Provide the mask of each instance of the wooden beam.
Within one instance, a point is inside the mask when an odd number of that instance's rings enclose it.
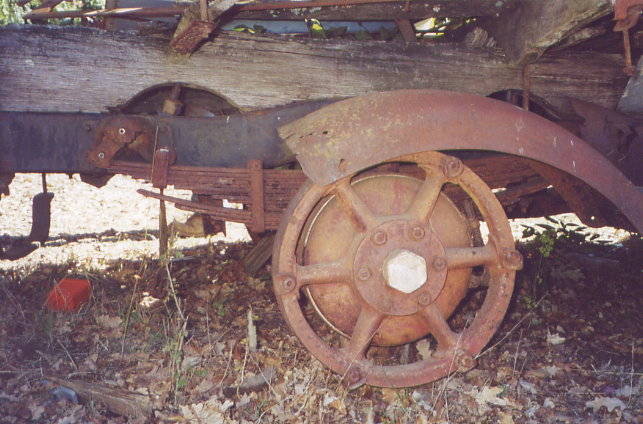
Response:
[[[354,96],[376,91],[423,88],[443,89],[485,95],[498,91],[522,86],[522,68],[507,64],[503,56],[493,51],[467,48],[462,45],[367,41],[295,39],[275,36],[256,36],[238,33],[221,34],[189,57],[171,55],[168,51],[168,39],[84,28],[37,26],[11,26],[0,29],[0,111],[72,111],[99,112],[122,103],[151,86],[179,82],[205,88],[221,95],[240,108],[262,108],[303,100]],[[566,95],[611,108],[615,106],[628,79],[622,72],[622,59],[620,55],[576,53],[545,56],[530,68],[532,94],[553,103]]]
[[[514,63],[524,63],[532,61],[544,53],[547,49],[595,20],[608,14],[612,11],[612,0],[519,0],[513,9],[508,10],[495,19],[488,21],[485,26],[497,41],[499,46],[503,48],[508,58]]]

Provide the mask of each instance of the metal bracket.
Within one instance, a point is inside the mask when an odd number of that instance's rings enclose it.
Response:
[[[138,153],[146,160],[150,160],[152,155],[153,142],[155,134],[154,128],[143,117],[121,116],[113,116],[103,120],[97,129],[95,145],[87,152],[87,160],[92,164],[101,168],[106,168],[110,166],[115,155],[122,149],[126,147]]]

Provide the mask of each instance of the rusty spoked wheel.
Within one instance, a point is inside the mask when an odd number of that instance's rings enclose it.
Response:
[[[364,384],[388,387],[405,387],[427,383],[457,371],[467,370],[475,366],[475,356],[487,344],[501,322],[512,294],[515,272],[523,262],[516,249],[506,215],[488,186],[458,159],[434,151],[395,160],[416,165],[424,172],[424,178],[389,172],[373,172],[354,175],[326,186],[306,184],[291,202],[277,234],[273,259],[274,290],[285,319],[302,342],[318,359],[342,376],[349,386]],[[470,322],[462,331],[455,332],[446,321],[467,293],[472,267],[485,266],[489,276],[489,285],[483,302]],[[431,334],[437,343],[436,351],[428,358],[410,363],[379,364],[366,357],[370,345],[394,346],[412,342]],[[489,228],[488,242],[481,246],[473,246],[469,222],[442,190],[447,182],[459,186],[473,202]],[[315,330],[302,310],[301,295],[306,296],[326,325],[348,338],[343,347],[334,346]]]

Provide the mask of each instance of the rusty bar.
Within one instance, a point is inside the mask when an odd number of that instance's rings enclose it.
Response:
[[[42,13],[40,12],[32,12],[25,15],[23,19],[49,19],[72,18],[107,17],[170,17],[180,15],[186,7],[174,6],[172,7],[155,7],[145,8],[141,7],[129,8],[103,9],[97,10],[80,10]]]
[[[174,6],[172,7],[127,8],[105,9],[86,11],[79,10],[73,11],[50,12],[42,13],[32,12],[23,16],[26,19],[80,18],[95,17],[112,17],[116,16],[127,17],[133,16],[142,17],[168,17],[180,15],[187,6]],[[397,3],[403,0],[314,0],[312,1],[286,1],[240,5],[236,7],[236,11],[258,11],[284,9],[325,7],[336,6],[348,6],[364,4],[391,3]]]
[[[170,151],[166,148],[160,148],[155,152],[151,170],[150,180],[154,188],[164,189],[167,185],[170,161]]]
[[[390,3],[400,3],[406,0],[313,0],[311,1],[290,1],[270,2],[239,5],[238,11],[263,10],[290,9],[291,8],[308,8],[332,6],[349,6],[361,4]]]
[[[629,76],[634,76],[636,73],[636,69],[633,65],[632,59],[631,48],[629,33],[629,29],[625,29],[621,32],[623,33],[624,57],[625,65],[624,69],[624,73]]]
[[[250,193],[251,203],[250,208],[252,216],[252,221],[251,230],[260,233],[265,231],[264,210],[264,179],[262,162],[259,160],[252,160],[248,162],[248,169],[250,173]]]

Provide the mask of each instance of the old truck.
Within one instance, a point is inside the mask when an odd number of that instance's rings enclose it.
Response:
[[[286,321],[311,353],[353,385],[400,387],[422,384],[475,366],[476,356],[490,340],[505,315],[522,258],[515,247],[508,219],[574,211],[587,226],[609,225],[637,232],[643,231],[643,174],[640,168],[643,146],[643,91],[640,78],[641,0],[581,0],[544,2],[537,0],[337,0],[228,2],[204,0],[197,4],[110,2],[104,10],[54,11],[60,0],[46,1],[25,17],[41,24],[48,19],[77,19],[98,27],[8,26],[0,29],[0,187],[5,195],[14,173],[79,173],[86,182],[100,186],[116,173],[150,181],[157,190],[140,193],[207,216],[215,224],[227,221],[243,222],[256,236],[277,230],[271,261],[274,292]],[[50,192],[35,197],[32,234],[1,247],[3,259],[12,259],[29,253],[48,237]],[[430,336],[436,348],[432,357],[411,363],[380,361],[366,357],[370,345],[399,346]],[[473,318],[462,328],[452,328],[447,320],[472,288],[483,285],[485,296]],[[264,31],[274,21],[304,23],[304,34],[284,36]],[[193,191],[192,200],[166,196],[162,190],[169,185]],[[325,330],[339,333],[347,340],[339,346],[321,335]],[[224,208],[223,199],[245,205],[243,209]],[[374,22],[386,21],[380,30],[364,30]],[[304,305],[313,306],[315,317],[304,313]],[[489,232],[482,238],[481,221]]]

